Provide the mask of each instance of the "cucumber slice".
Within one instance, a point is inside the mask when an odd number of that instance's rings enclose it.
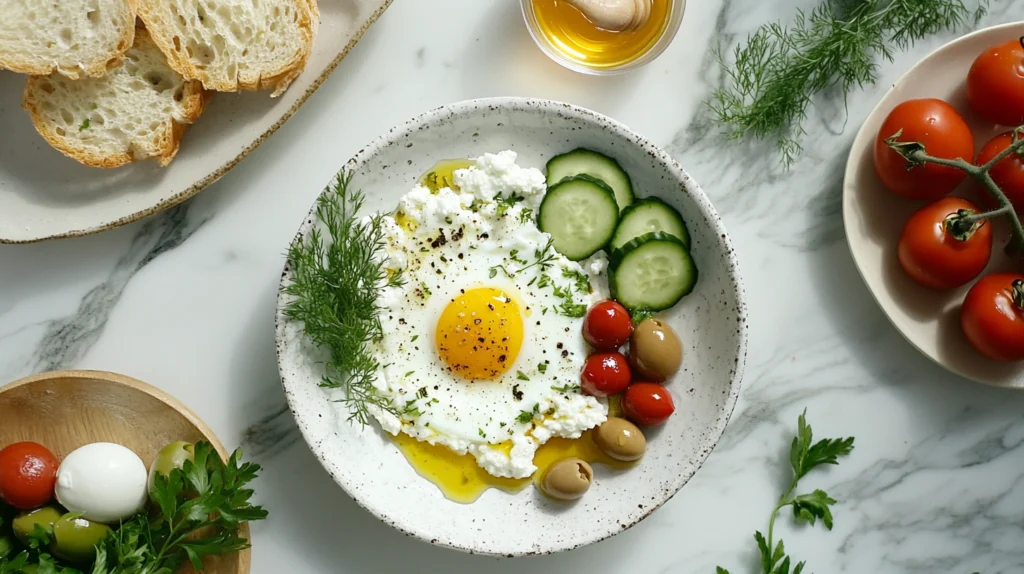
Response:
[[[552,158],[547,164],[547,185],[551,187],[565,179],[582,174],[590,175],[603,181],[613,190],[620,211],[634,202],[634,196],[631,181],[628,175],[620,166],[616,160],[598,152],[583,148],[579,148]]]
[[[540,230],[551,234],[554,249],[571,260],[578,261],[586,258],[604,247],[611,238],[617,225],[619,212],[612,189],[599,179],[582,174],[565,180],[549,188],[540,206],[537,220]]]
[[[609,271],[609,284],[613,297],[631,311],[645,310],[658,311],[670,308],[684,296],[692,292],[698,277],[698,270],[687,249],[679,239],[663,232],[652,232],[631,240],[613,254]]]
[[[610,244],[612,250],[620,249],[629,241],[647,233],[658,231],[664,232],[678,238],[688,250],[690,246],[690,236],[682,217],[677,211],[662,200],[654,197],[648,197],[634,203],[621,212],[620,221]]]

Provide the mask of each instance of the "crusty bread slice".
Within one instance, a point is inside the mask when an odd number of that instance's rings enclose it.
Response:
[[[137,0],[139,15],[173,68],[187,78],[201,81],[206,89],[224,91],[274,89],[273,96],[280,95],[301,71],[310,55],[319,20],[319,12],[315,0]]]
[[[86,165],[109,168],[148,158],[155,158],[164,166],[174,158],[188,125],[199,117],[208,97],[199,82],[185,80],[167,65],[166,59],[145,30],[140,28],[135,32],[135,44],[126,54],[121,65],[102,78],[71,80],[59,75],[28,77],[22,105],[30,114],[37,130],[54,148]]]
[[[135,29],[134,0],[3,0],[0,4],[0,69],[7,69],[26,74],[45,75],[55,71],[74,79],[84,76],[101,77],[118,62],[124,53],[132,46]]]

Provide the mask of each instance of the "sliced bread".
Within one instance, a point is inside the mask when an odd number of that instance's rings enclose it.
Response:
[[[201,81],[207,90],[228,91],[274,89],[273,96],[281,94],[304,67],[310,55],[319,19],[316,0],[137,0],[139,15],[159,47],[167,55],[170,65],[186,78]]]
[[[165,166],[173,159],[188,125],[200,116],[207,97],[199,82],[186,80],[169,67],[165,58],[145,30],[140,28],[135,34],[135,44],[126,54],[120,65],[103,78],[71,80],[58,74],[28,78],[22,104],[30,114],[37,130],[54,148],[86,165],[109,168],[152,157]]]
[[[0,7],[0,68],[33,75],[46,75],[56,71],[70,78],[103,76],[132,45],[135,28],[134,0],[59,0],[49,1],[27,0],[2,0]]]

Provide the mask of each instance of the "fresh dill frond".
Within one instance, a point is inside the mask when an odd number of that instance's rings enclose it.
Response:
[[[351,411],[349,419],[365,425],[369,419],[371,405],[398,416],[398,410],[387,398],[380,395],[373,384],[380,366],[370,351],[370,343],[381,338],[383,334],[376,298],[380,287],[402,285],[401,274],[386,270],[377,254],[384,249],[383,215],[376,214],[363,221],[357,215],[363,204],[363,193],[351,189],[352,172],[342,172],[317,200],[316,210],[318,222],[307,236],[298,238],[289,248],[288,259],[292,281],[282,289],[291,299],[284,311],[289,320],[302,322],[305,333],[315,345],[327,351],[330,356],[321,387],[342,389],[344,396],[342,401]]]
[[[728,138],[750,137],[773,140],[787,168],[803,150],[799,142],[805,132],[802,126],[815,95],[827,89],[838,89],[845,99],[853,89],[875,83],[878,78],[877,57],[892,61],[896,49],[902,50],[928,35],[959,28],[972,20],[977,21],[985,12],[988,0],[982,0],[975,10],[969,9],[962,0],[827,0],[809,13],[799,11],[792,25],[787,27],[777,22],[764,25],[748,38],[746,44],[735,48],[730,62],[720,50],[715,53],[725,71],[725,84],[715,91],[707,103],[718,123],[725,125]]]

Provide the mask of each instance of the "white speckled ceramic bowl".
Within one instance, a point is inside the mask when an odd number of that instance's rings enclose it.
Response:
[[[747,316],[734,252],[725,229],[707,197],[686,172],[661,149],[619,123],[588,110],[552,101],[504,98],[464,102],[436,109],[394,128],[359,152],[344,168],[354,172],[353,185],[367,193],[366,211],[393,211],[399,199],[435,161],[509,149],[519,152],[519,164],[543,169],[548,158],[583,145],[617,158],[631,176],[639,196],[657,195],[678,208],[687,221],[693,240],[693,255],[701,274],[695,291],[664,316],[684,340],[686,355],[683,370],[669,384],[678,410],[665,426],[650,436],[647,455],[634,469],[616,472],[597,465],[595,482],[588,495],[572,506],[545,499],[531,487],[515,495],[491,489],[470,506],[447,501],[433,484],[420,477],[376,425],[364,428],[345,422],[345,416],[318,386],[322,368],[302,335],[301,326],[285,319],[281,311],[288,298],[280,297],[277,319],[277,344],[279,368],[290,407],[308,444],[329,473],[361,506],[401,531],[436,544],[470,552],[513,556],[555,552],[575,548],[609,537],[639,522],[673,496],[701,466],[726,426],[738,394],[746,350]],[[297,233],[308,234],[315,219],[312,211]],[[281,283],[288,284],[291,272],[286,266]]]
[[[845,172],[843,199],[844,224],[848,241],[855,263],[873,295],[890,320],[907,340],[929,358],[950,371],[977,382],[1008,388],[1024,389],[1024,364],[1002,364],[987,359],[974,349],[964,335],[960,326],[960,307],[970,285],[953,291],[939,292],[918,285],[902,270],[897,257],[897,246],[904,224],[911,214],[928,203],[900,198],[884,188],[874,171],[873,148],[879,127],[895,106],[906,100],[926,97],[943,99],[960,111],[971,126],[978,150],[995,135],[1010,128],[992,126],[973,113],[966,100],[965,80],[972,63],[986,48],[1024,36],[1024,21],[984,29],[962,37],[939,48],[918,63],[895,83],[864,122],[852,146]],[[1009,227],[997,222],[993,257],[984,274],[1019,269],[1001,250],[1009,236]],[[967,181],[954,194],[970,196],[973,182]]]

